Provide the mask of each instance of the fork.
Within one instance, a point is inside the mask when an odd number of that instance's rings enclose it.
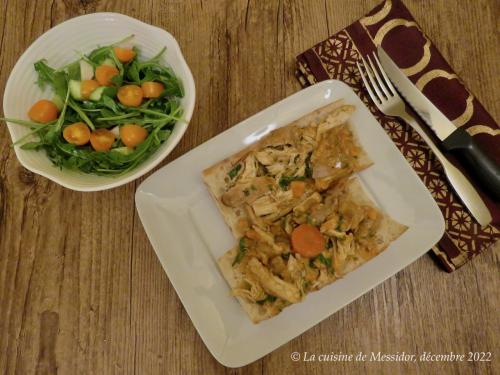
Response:
[[[383,69],[375,53],[373,53],[373,58],[376,63],[375,65],[369,55],[367,57],[368,65],[365,58],[361,57],[362,65],[357,61],[357,64],[361,77],[370,97],[378,109],[387,116],[400,118],[414,129],[420,136],[428,146],[441,164],[448,179],[451,185],[471,214],[474,216],[481,226],[487,225],[491,220],[491,215],[485,215],[485,212],[489,214],[489,211],[481,198],[475,189],[466,177],[448,160],[425,132],[420,125],[406,110],[405,102],[401,98]]]

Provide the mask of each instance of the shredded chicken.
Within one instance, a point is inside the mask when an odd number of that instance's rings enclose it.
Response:
[[[275,185],[274,179],[270,177],[255,177],[249,181],[243,182],[244,181],[239,182],[222,195],[221,199],[224,204],[231,207],[236,207],[240,206],[244,203],[251,203],[260,197],[272,190]]]
[[[300,291],[295,285],[286,282],[273,274],[270,270],[262,265],[256,258],[252,258],[248,263],[247,268],[256,278],[265,291],[269,294],[280,298],[291,303],[298,303],[301,299]]]
[[[344,238],[337,240],[337,245],[335,248],[335,253],[333,258],[334,260],[334,265],[335,271],[341,274],[345,266],[345,264],[349,257],[356,257],[355,250],[356,242],[355,244],[354,238],[352,233],[348,233]]]
[[[317,145],[316,137],[317,135],[317,126],[309,126],[302,128],[302,133],[303,147],[308,151],[312,151]]]
[[[276,193],[273,196],[279,208],[274,212],[270,214],[265,217],[266,221],[270,223],[276,221],[282,217],[288,214],[292,209],[296,200],[291,190],[283,191],[281,190]]]
[[[313,204],[320,203],[322,199],[320,194],[318,192],[314,192],[313,194],[309,196],[304,200],[293,208],[293,212],[296,214],[306,213],[310,208]]]
[[[359,224],[355,231],[354,230],[356,240],[365,245],[368,246],[370,242],[373,242],[377,230],[380,225],[382,217],[373,207],[366,206],[362,208],[364,208],[365,214],[364,218]]]
[[[312,225],[321,225],[332,212],[334,208],[330,205],[325,204],[321,203],[317,203],[317,204],[312,205],[310,211],[310,221]]]
[[[305,275],[305,271],[303,263],[298,261],[294,256],[291,256],[288,260],[287,267],[289,274],[291,280],[296,283],[304,278]]]
[[[266,294],[264,290],[261,286],[259,282],[257,281],[253,275],[245,275],[240,283],[239,287],[233,289],[233,295],[241,297],[246,299],[251,302],[255,302],[266,298]]]
[[[265,231],[259,227],[255,225],[253,228],[258,235],[259,236],[259,240],[267,244],[275,251],[275,255],[281,254],[282,253],[287,250],[282,246],[281,246],[275,242],[274,237],[271,233]]]
[[[321,225],[320,230],[323,233],[331,237],[339,238],[343,238],[347,235],[346,234],[345,232],[340,230],[339,223],[339,219],[338,215],[335,214],[327,221]]]
[[[270,256],[274,256],[271,249],[271,251],[266,251],[265,246],[269,247],[266,244],[262,243],[257,243],[248,250],[246,255],[244,259],[242,260],[241,264],[244,266],[248,261],[250,259],[254,257],[258,259],[260,262],[266,266],[268,265]]]
[[[292,215],[287,215],[284,219],[284,228],[285,232],[289,235],[291,235],[292,231],[293,231],[292,220],[293,219]]]
[[[257,165],[255,157],[253,153],[251,153],[245,158],[243,166],[243,170],[240,174],[239,181],[242,182],[247,182],[251,180],[256,177],[257,177]]]
[[[314,289],[320,289],[324,286],[332,282],[335,278],[330,275],[329,275],[327,270],[325,269],[321,269],[320,268],[319,275],[316,280],[312,283],[311,288]]]
[[[339,229],[342,231],[355,230],[359,226],[360,222],[364,219],[365,215],[365,211],[364,207],[358,205],[350,201],[343,200],[340,204],[339,211]]]
[[[279,275],[285,270],[287,266],[286,266],[285,262],[281,256],[276,256],[271,259],[269,264],[270,266],[271,271],[275,274]]]
[[[281,149],[279,149],[272,147],[268,147],[256,153],[256,157],[259,162],[264,165],[269,173],[274,176],[279,176],[292,173],[298,169],[297,158],[299,155],[296,148],[291,146],[283,145]]]
[[[277,163],[288,163],[291,157],[295,150],[293,147],[283,146],[281,150],[273,147],[268,147],[256,153],[256,157],[259,162],[264,165],[267,166]]]
[[[274,199],[269,195],[265,195],[257,199],[252,203],[252,207],[254,211],[257,216],[262,216],[270,214],[278,210],[278,206]]]
[[[259,228],[263,229],[267,228],[267,224],[259,217],[256,215],[253,209],[250,205],[246,204],[244,206],[245,212],[248,217],[251,224],[254,225],[258,226]]]

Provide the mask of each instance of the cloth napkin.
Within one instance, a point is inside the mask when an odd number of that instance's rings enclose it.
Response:
[[[493,215],[493,224],[481,228],[464,207],[449,184],[439,163],[415,131],[403,122],[383,115],[371,101],[363,85],[356,64],[361,55],[371,54],[380,44],[415,85],[457,126],[465,128],[492,158],[500,163],[500,129],[494,120],[456,74],[431,41],[423,32],[401,0],[387,0],[377,6],[365,16],[342,30],[297,56],[297,66],[296,75],[301,84],[305,87],[326,79],[338,79],[350,85],[372,112],[430,191],[445,217],[446,228],[444,236],[432,250],[447,271],[452,272],[500,239],[500,205],[488,196],[475,185]],[[467,171],[451,155],[447,155],[451,161],[467,175]],[[423,125],[438,145],[440,141]]]

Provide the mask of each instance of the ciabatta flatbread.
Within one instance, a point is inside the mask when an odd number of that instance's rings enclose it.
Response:
[[[397,222],[380,210],[367,194],[357,177],[352,177],[345,184],[343,188],[342,199],[349,200],[363,207],[371,207],[381,215],[380,223],[372,241],[377,245],[371,247],[369,251],[359,244],[353,254],[339,262],[336,258],[340,258],[335,248],[340,246],[342,240],[338,240],[333,250],[331,250],[334,255],[334,273],[328,275],[328,279],[322,281],[319,287],[314,290],[318,290],[327,285],[366,262],[387,248],[389,244],[403,234],[408,227]],[[282,309],[290,304],[279,300],[271,302],[267,304],[259,304],[241,296],[235,296],[252,322],[256,323],[269,318],[278,314]],[[218,264],[222,274],[228,283],[232,290],[237,290],[245,280],[245,275],[238,264],[234,264],[238,253],[238,245],[218,259]],[[280,302],[280,306],[278,309],[272,305]],[[288,257],[296,257],[293,253]]]
[[[237,153],[225,159],[203,171],[203,179],[215,201],[226,223],[231,229],[235,237],[239,237],[244,233],[238,225],[239,219],[247,217],[247,213],[243,207],[231,207],[223,203],[221,198],[233,181],[228,176],[235,166],[243,160],[251,153],[269,147],[276,145],[297,142],[297,128],[302,128],[314,126],[318,129],[318,133],[323,132],[340,125],[345,126],[351,131],[354,138],[354,142],[359,150],[359,155],[357,155],[355,165],[353,165],[352,172],[357,172],[369,167],[373,163],[362,147],[353,129],[346,122],[354,110],[354,107],[346,104],[342,99],[316,110],[308,114],[286,126],[275,130],[254,144],[249,146]],[[332,179],[327,177],[322,178],[315,178],[318,184],[325,183],[327,187]],[[318,170],[325,169],[319,166]]]

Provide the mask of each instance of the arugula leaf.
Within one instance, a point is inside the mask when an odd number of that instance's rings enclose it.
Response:
[[[37,141],[39,142],[28,142],[23,144],[20,148],[24,150],[34,150],[39,149],[42,145],[43,147],[43,142]]]
[[[104,106],[108,108],[112,111],[117,114],[121,112],[120,111],[117,105],[117,104],[110,96],[102,94],[104,95],[101,97],[101,101]]]
[[[75,101],[69,99],[68,104],[80,117],[90,128],[93,132],[96,128],[95,125],[93,123],[87,115],[83,112],[79,106]]]
[[[162,142],[166,141],[170,136],[172,132],[171,130],[160,130],[158,133],[158,139]]]
[[[80,63],[78,59],[77,61],[76,61],[72,63],[67,66],[68,78],[74,80],[80,80],[81,78]]]
[[[97,66],[101,64],[105,59],[110,57],[111,47],[109,46],[105,46],[103,47],[99,47],[90,52],[89,56],[88,54],[88,60],[89,58],[90,62]]]
[[[20,125],[32,128],[34,127],[37,128],[46,126],[50,124],[53,124],[57,121],[53,121],[49,123],[42,125],[39,123],[31,121],[18,119],[8,118],[0,118],[0,121],[11,122]]]
[[[53,83],[53,77],[55,73],[55,70],[47,65],[45,60],[44,59],[36,62],[34,65],[35,70],[38,74],[37,85],[42,89],[44,89],[46,84],[52,85]]]
[[[67,79],[65,71],[57,71],[46,64],[46,60],[42,60],[35,62],[34,67],[38,75],[37,83],[40,88],[44,89],[47,84],[52,87],[56,95],[58,95],[62,98],[66,97],[67,85]]]
[[[139,63],[135,60],[129,64],[127,71],[126,78],[130,81],[134,83],[139,83],[141,79],[140,80],[139,69]]]
[[[121,75],[116,75],[111,78],[111,81],[114,85],[119,87],[120,86],[123,84],[123,76]]]
[[[128,122],[133,121],[129,119],[132,117],[134,117],[140,115],[136,112],[128,113],[126,114],[113,116],[111,115],[108,116],[106,111],[103,109],[101,113],[106,116],[102,117],[96,118],[97,121],[115,121],[119,120],[128,119]]]

